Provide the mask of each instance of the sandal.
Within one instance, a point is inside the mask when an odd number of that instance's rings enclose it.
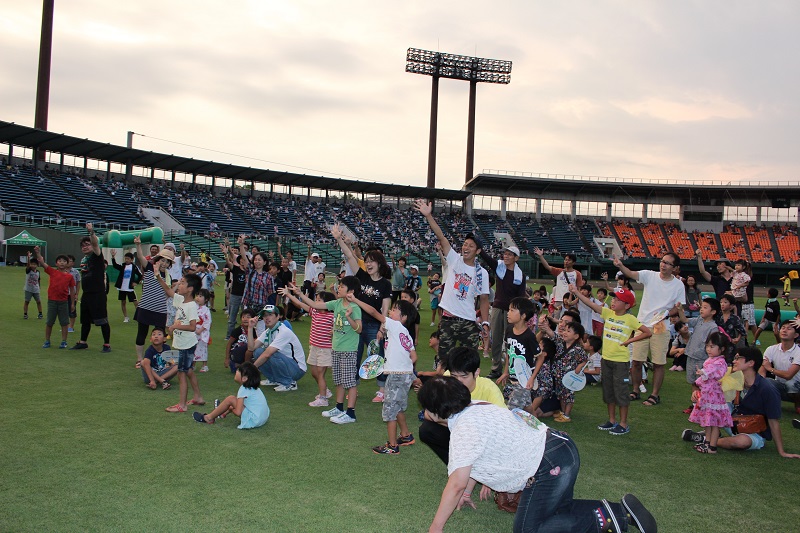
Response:
[[[201,406],[205,405],[206,402],[205,401],[199,402],[193,399],[187,402],[188,405],[196,405]]]
[[[137,369],[141,369],[141,361],[137,361],[137,363],[136,363],[134,368]]]
[[[181,407],[179,403],[169,407],[165,409],[165,411],[173,413],[182,413],[187,411],[186,407]]]
[[[708,442],[705,441],[701,443],[694,446],[695,451],[704,454],[716,454],[718,448],[710,446]]]
[[[660,396],[653,395],[651,394],[642,404],[645,406],[654,406],[659,404],[660,402]]]
[[[629,398],[631,401],[635,401],[640,400],[640,393],[636,392],[630,392],[629,394]]]
[[[163,381],[162,384],[162,390],[168,390],[170,387],[171,389],[171,383],[170,383],[167,381]]]

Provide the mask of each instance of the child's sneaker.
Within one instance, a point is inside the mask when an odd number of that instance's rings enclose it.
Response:
[[[28,314],[24,314],[23,317],[23,318],[27,320],[28,318]]]
[[[59,346],[59,349],[66,349],[67,347],[67,343],[66,341],[62,341]]]
[[[39,319],[43,319],[43,315],[42,313],[38,313],[38,314],[37,318]]]
[[[104,344],[101,350],[102,353],[109,353],[111,352],[111,348],[110,345],[106,344]]]
[[[282,384],[275,387],[274,390],[276,392],[280,392],[293,391],[298,389],[297,383],[293,381],[290,385],[287,386]]]
[[[323,417],[328,418],[335,418],[345,413],[336,407],[333,408],[329,410],[325,411],[321,413]]]
[[[128,317],[124,317],[123,323],[129,323],[129,319]]]
[[[347,413],[343,413],[336,417],[330,417],[330,421],[336,424],[347,424],[356,422],[356,418],[351,417]]]
[[[561,413],[557,416],[554,416],[554,421],[561,423],[567,423],[571,422],[571,417],[565,414]]]
[[[756,340],[754,344],[756,346],[761,346],[761,342],[760,340]]]
[[[434,327],[435,326],[435,322],[431,322],[430,325],[430,327]]]
[[[332,391],[330,389],[326,389],[325,399],[330,399],[333,395]]]
[[[608,431],[614,428],[617,424],[607,421],[606,423],[597,426],[597,429],[601,430]]]
[[[376,446],[372,448],[373,452],[377,454],[382,454],[391,455],[400,453],[399,445],[395,446],[391,446],[388,442],[381,446]]]
[[[696,432],[689,429],[684,429],[681,435],[682,440],[687,442],[691,442],[697,444],[704,442],[705,432]]]
[[[71,327],[69,328],[68,329],[68,333],[73,333],[76,331]]]
[[[413,435],[414,434],[410,434],[406,436],[399,436],[397,440],[398,445],[401,446],[407,446],[415,444],[415,439]]]
[[[308,404],[309,406],[314,407],[326,407],[330,404],[327,398],[320,397],[320,395],[316,396],[314,400]]]
[[[382,403],[384,400],[384,393],[380,391],[378,391],[375,396],[372,400],[373,403]]]
[[[43,343],[42,348],[50,348],[51,346],[51,342],[48,340]]]
[[[209,371],[209,369],[207,365],[205,365],[198,371],[204,373]]]
[[[260,382],[261,387],[262,386],[276,386],[280,384],[276,382],[274,382],[268,379],[265,379]]]
[[[624,427],[618,424],[615,427],[609,430],[609,434],[614,435],[612,436],[617,436],[626,434],[630,432],[630,426]]]

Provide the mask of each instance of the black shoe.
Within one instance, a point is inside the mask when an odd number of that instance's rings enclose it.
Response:
[[[654,517],[634,495],[630,494],[626,494],[621,501],[623,507],[628,514],[629,521],[642,533],[657,533],[657,525]]]
[[[501,373],[495,371],[491,371],[486,377],[491,380],[495,380],[499,378],[501,375]]]
[[[610,504],[607,500],[603,499],[601,501],[607,513],[608,525],[610,529],[606,530],[612,533],[621,533],[624,531],[618,522],[617,518],[611,508]]]
[[[797,429],[800,429],[800,419],[793,419],[792,422],[792,426]]]
[[[698,444],[704,442],[705,432],[696,432],[689,429],[685,429],[682,433],[682,440]]]
[[[68,349],[73,350],[89,349],[88,348],[88,344],[86,343],[77,343],[72,347]]]

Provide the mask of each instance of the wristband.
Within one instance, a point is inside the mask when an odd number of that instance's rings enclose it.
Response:
[[[487,321],[483,321],[481,324],[481,326],[488,326],[491,324]]]

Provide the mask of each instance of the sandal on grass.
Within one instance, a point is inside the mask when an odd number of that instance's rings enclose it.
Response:
[[[629,399],[632,401],[640,400],[640,393],[636,392],[630,392],[629,395]]]
[[[654,406],[659,404],[660,402],[660,396],[652,395],[652,394],[643,402],[642,402],[644,406]]]
[[[170,388],[171,386],[171,384],[167,381],[163,381],[162,384],[162,390],[166,390]]]
[[[716,446],[712,447],[707,441],[701,443],[694,446],[695,451],[704,454],[716,454],[717,452]]]
[[[207,402],[203,401],[200,402],[193,399],[187,402],[189,406],[190,405],[196,405],[201,406],[205,405],[205,403]]]
[[[135,369],[141,369],[141,365],[142,365],[141,361],[137,361],[135,365]]]
[[[169,407],[165,409],[165,411],[173,413],[182,413],[187,411],[186,407],[181,407],[179,403]]]

